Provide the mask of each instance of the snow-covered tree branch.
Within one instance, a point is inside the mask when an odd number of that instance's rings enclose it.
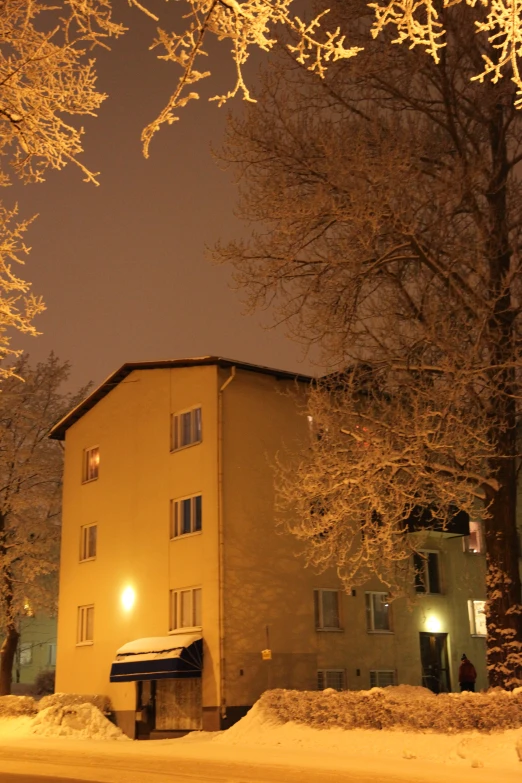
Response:
[[[14,375],[3,380],[0,398],[0,636],[4,640],[0,650],[0,695],[9,693],[13,660],[18,639],[18,621],[27,611],[53,613],[56,607],[57,585],[56,580],[59,558],[61,492],[63,453],[58,444],[48,438],[49,429],[88,389],[83,389],[75,396],[62,394],[60,390],[69,373],[69,366],[51,355],[47,361],[32,368],[25,354],[15,365]],[[22,376],[26,382],[21,382],[16,376]]]
[[[306,346],[321,348],[324,363],[341,373],[337,388],[329,380],[311,392],[309,413],[322,436],[308,446],[299,465],[281,463],[280,499],[297,513],[292,531],[309,544],[308,557],[313,563],[337,564],[348,587],[373,574],[398,590],[417,540],[404,534],[413,507],[435,512],[440,524],[447,524],[455,507],[484,520],[487,555],[488,662],[491,683],[512,686],[522,680],[522,614],[516,512],[522,402],[522,273],[521,246],[522,190],[515,163],[522,151],[522,115],[515,109],[516,84],[511,81],[479,83],[471,79],[483,51],[468,10],[463,6],[451,9],[439,64],[419,48],[383,47],[377,40],[350,62],[332,65],[322,81],[310,76],[284,53],[264,77],[257,104],[247,106],[243,119],[232,118],[223,157],[237,172],[241,189],[240,214],[257,228],[250,238],[216,247],[218,261],[233,263],[235,279],[250,309],[270,306],[276,320]],[[342,29],[349,21],[356,43],[367,34],[366,6],[334,2],[331,13]],[[367,379],[349,369],[366,367]]]
[[[96,183],[96,175],[81,162],[83,130],[70,121],[77,116],[95,114],[105,96],[96,90],[94,63],[88,51],[95,45],[105,46],[108,39],[123,32],[123,28],[111,21],[111,3],[106,0],[66,0],[57,7],[38,0],[5,0],[0,9],[0,186],[10,185],[13,175],[27,182],[43,182],[48,169],[61,169],[69,163],[76,164],[87,181]],[[7,361],[0,369],[0,378],[10,374],[10,361],[20,353],[10,346],[13,333],[37,334],[32,319],[44,309],[41,299],[30,292],[30,284],[17,275],[16,266],[22,264],[29,249],[24,243],[23,238],[31,220],[16,221],[17,207],[8,208],[0,200],[0,362]]]
[[[332,63],[351,58],[366,49],[371,38],[378,38],[383,48],[397,43],[409,48],[419,47],[439,64],[456,19],[465,14],[468,25],[472,25],[480,51],[467,78],[496,83],[504,77],[513,81],[517,88],[513,99],[516,106],[522,105],[522,77],[519,64],[522,39],[522,0],[501,0],[497,2],[469,0],[423,0],[413,3],[408,0],[363,3],[366,20],[364,35],[360,36],[351,23],[351,11],[363,7],[360,2],[347,2],[347,12],[340,24],[329,11],[336,3],[322,0],[305,4],[296,0],[182,0],[185,12],[175,31],[165,25],[166,13],[151,10],[148,1],[128,0],[132,4],[159,22],[157,36],[151,48],[159,50],[158,58],[176,63],[182,69],[178,81],[163,110],[145,129],[142,136],[144,155],[148,156],[151,139],[164,123],[171,124],[179,119],[178,112],[191,101],[200,97],[196,84],[211,75],[212,65],[207,46],[209,39],[229,42],[237,79],[228,91],[210,98],[220,105],[239,94],[247,101],[255,100],[245,75],[245,65],[254,50],[270,51],[281,39],[294,60],[323,79]]]

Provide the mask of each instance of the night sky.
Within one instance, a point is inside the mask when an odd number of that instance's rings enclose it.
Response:
[[[85,129],[83,161],[92,170],[101,172],[99,188],[83,182],[81,171],[71,164],[62,172],[51,172],[46,182],[39,185],[15,185],[3,193],[6,205],[18,200],[22,217],[40,214],[26,237],[32,251],[21,275],[33,283],[33,292],[43,295],[48,311],[35,322],[42,335],[35,339],[14,338],[14,347],[23,347],[36,360],[44,359],[51,350],[72,363],[72,385],[77,386],[91,380],[97,384],[124,362],[215,355],[302,372],[316,372],[302,357],[301,347],[285,338],[283,329],[266,331],[260,324],[269,322],[268,315],[243,316],[239,294],[230,289],[230,269],[213,266],[205,257],[205,245],[246,231],[234,217],[236,190],[229,173],[220,170],[211,155],[211,145],[218,146],[229,110],[200,99],[183,110],[180,121],[159,131],[152,143],[149,161],[142,157],[140,138],[142,128],[155,117],[165,103],[179,71],[176,65],[159,61],[147,48],[155,34],[155,23],[116,0],[117,15],[130,25],[130,32],[112,44],[112,52],[97,52],[100,90],[109,94],[96,119],[80,118]],[[213,80],[201,85],[206,96],[227,91],[234,81],[226,44],[212,53]],[[257,64],[252,64],[249,77],[255,80]],[[239,99],[229,108],[241,111]],[[152,3],[163,12],[163,0]]]

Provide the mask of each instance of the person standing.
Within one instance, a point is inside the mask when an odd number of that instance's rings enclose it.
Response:
[[[471,692],[475,692],[475,685],[477,674],[474,666],[471,662],[464,653],[461,658],[461,663],[459,667],[459,673],[458,678],[461,692],[467,691]]]

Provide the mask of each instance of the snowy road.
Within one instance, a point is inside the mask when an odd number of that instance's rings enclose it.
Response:
[[[174,783],[376,783],[386,780],[390,783],[402,783],[405,779],[396,775],[383,777],[377,772],[363,774],[359,771],[347,772],[332,769],[323,771],[306,769],[263,766],[256,765],[175,759],[169,769],[163,759],[158,765],[151,761],[146,765],[124,762],[120,759],[110,764],[104,759],[103,765],[94,764],[89,768],[73,766],[71,758],[59,763],[55,760],[51,763],[43,756],[39,759],[6,759],[2,752],[1,764],[0,783],[47,783],[58,780],[62,783],[83,783],[87,781],[133,783],[160,783],[168,781]],[[15,775],[11,770],[17,770]]]
[[[96,781],[100,783],[214,783],[462,783],[471,779],[475,783],[490,783],[497,778],[498,770],[485,768],[454,768],[441,764],[427,764],[420,761],[392,761],[377,757],[370,759],[333,758],[336,754],[321,756],[302,749],[301,762],[294,752],[264,748],[261,756],[258,749],[214,748],[210,757],[208,743],[195,743],[190,747],[168,743],[109,743],[37,740],[30,743],[0,744],[0,783],[46,783],[44,776],[53,781]],[[501,770],[502,783],[520,783],[521,775],[518,770]]]
[[[0,771],[0,783],[49,783],[49,777],[45,777],[40,775],[27,774],[18,774],[12,773],[6,774]],[[59,783],[85,783],[79,779],[61,778]]]

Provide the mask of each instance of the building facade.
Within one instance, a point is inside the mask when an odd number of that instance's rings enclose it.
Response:
[[[24,693],[34,691],[35,682],[40,672],[51,672],[55,670],[57,649],[57,618],[39,613],[35,615],[31,612],[18,619],[17,626],[20,634],[12,670],[12,693]],[[0,635],[0,647],[3,640]]]
[[[457,673],[461,654],[465,651],[479,672],[478,687],[486,687],[483,601],[485,566],[480,528],[472,523],[469,537],[433,533],[418,564],[417,601],[389,603],[384,589],[377,582],[346,595],[334,570],[319,574],[304,565],[296,540],[274,525],[274,463],[278,452],[302,447],[311,432],[299,404],[310,378],[208,356],[198,359],[124,365],[54,428],[51,436],[66,441],[58,634],[57,691],[108,694],[114,707],[118,724],[131,736],[226,727],[242,716],[266,688],[314,689],[327,687],[359,689],[396,683],[423,684],[435,690],[458,690]]]

